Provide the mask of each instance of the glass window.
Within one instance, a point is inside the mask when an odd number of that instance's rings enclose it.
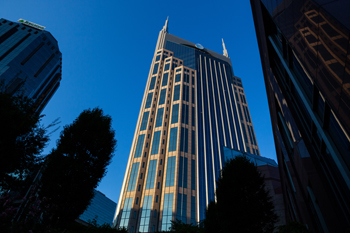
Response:
[[[171,124],[178,123],[179,108],[179,104],[175,104],[174,106],[173,104],[172,113],[171,120]]]
[[[175,128],[171,128],[170,134],[169,147],[169,152],[174,151],[176,151],[177,143],[177,129],[178,129],[176,126]]]
[[[162,126],[162,122],[163,118],[164,108],[159,108],[157,114],[155,127],[159,127]]]
[[[181,122],[185,124],[188,124],[189,112],[189,106],[187,105],[182,105],[182,113]]]
[[[242,102],[242,103],[246,103],[246,99],[245,99],[244,95],[240,94]]]
[[[159,55],[156,56],[156,61],[159,61],[161,56]]]
[[[134,191],[135,189],[137,177],[138,172],[139,168],[139,162],[135,163],[133,163],[130,175],[129,182],[128,186],[127,191]]]
[[[130,198],[126,198],[124,202],[124,206],[123,206],[121,219],[120,224],[120,225],[118,226],[127,228],[128,226],[129,219],[132,205],[133,199],[131,196]]]
[[[188,102],[189,100],[189,86],[185,85],[183,87],[183,100]]]
[[[178,82],[182,81],[181,80],[181,73],[177,74],[176,73],[175,79],[175,83]]]
[[[192,102],[194,105],[195,101],[195,91],[193,87],[192,89]]]
[[[174,88],[174,92],[173,101],[175,101],[179,100],[180,94],[180,87],[181,89],[180,85],[176,85]]]
[[[176,157],[174,156],[168,158],[166,179],[165,187],[169,187],[174,186],[175,173]]]
[[[156,154],[158,154],[159,148],[159,143],[160,139],[161,131],[157,131],[155,132],[154,133],[152,147],[151,151],[151,155]]]
[[[158,64],[157,62],[154,66],[154,67],[152,75],[154,75],[158,73],[159,62]]]
[[[240,117],[241,121],[245,120],[243,118],[243,117],[240,104],[237,103],[237,106]]]
[[[149,222],[151,214],[152,200],[152,195],[150,195],[144,197],[143,204],[141,210],[142,211],[139,230],[141,232],[149,232],[148,227],[149,229]]]
[[[182,222],[186,224],[187,224],[187,196],[186,194],[182,194],[178,193],[177,209],[177,213],[176,218]]]
[[[191,189],[194,190],[195,190],[195,160],[192,159],[191,164]]]
[[[141,134],[143,135],[139,135],[136,148],[135,151],[134,158],[142,157],[141,156],[141,155],[143,147],[144,142],[145,134]]]
[[[195,225],[196,224],[195,217],[195,197],[193,196],[191,196],[191,224]]]
[[[149,116],[149,110],[148,112],[144,112],[144,115],[143,116],[141,125],[140,130],[143,131],[141,130],[146,130]]]
[[[251,122],[250,115],[249,117],[249,112],[246,106],[243,105],[243,110],[244,108],[245,115],[247,122]]]
[[[170,66],[170,63],[167,63],[164,67],[164,71],[165,71],[169,70]]]
[[[157,164],[157,159],[153,159],[155,160],[151,160],[149,164],[147,179],[146,184],[146,189],[153,189],[154,187],[155,176]]]
[[[163,76],[162,85],[162,87],[167,85],[168,81],[168,79],[169,73],[165,73]]]
[[[180,156],[179,169],[179,177],[178,175],[179,183],[179,187],[187,188],[187,184],[188,164],[188,158],[183,158],[185,157]]]
[[[248,143],[248,140],[245,126],[242,122],[241,124],[243,133],[245,142]]]
[[[158,194],[156,197],[156,203],[158,203]]]
[[[192,76],[192,85],[195,85],[195,79],[194,78],[196,77]]]
[[[149,85],[149,90],[153,90],[155,86],[156,76],[155,76],[151,78],[150,87]]]
[[[191,153],[194,154],[195,154],[195,144],[196,146],[195,141],[195,131],[192,130],[192,133],[191,138],[192,136],[191,141]]]
[[[169,231],[169,228],[171,228],[171,224],[173,211],[173,193],[167,193],[165,194],[164,195],[164,199],[162,219],[162,225],[161,230],[164,231]]]
[[[162,89],[160,94],[159,101],[158,105],[161,105],[165,103],[166,93],[166,89]]]
[[[195,126],[195,107],[192,107],[192,126]]]
[[[186,128],[181,127],[181,132],[180,151],[186,152],[187,154],[188,150],[188,129]]]
[[[148,94],[145,106],[145,109],[150,108],[152,103],[153,93],[154,92]]]

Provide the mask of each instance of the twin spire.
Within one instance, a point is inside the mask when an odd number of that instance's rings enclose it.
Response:
[[[227,52],[223,38],[222,39],[223,50],[223,54],[225,57],[229,57],[228,54],[228,52]]]
[[[169,16],[168,15],[166,22],[165,20],[165,25],[163,27],[163,32],[164,30],[167,34],[168,32],[168,20]]]
[[[225,46],[225,44],[223,38],[222,38],[223,54],[225,57],[229,57],[228,54],[227,50]],[[168,21],[169,17],[168,15],[166,22],[165,20],[165,25],[163,27],[162,31],[166,32],[167,34],[168,32]]]

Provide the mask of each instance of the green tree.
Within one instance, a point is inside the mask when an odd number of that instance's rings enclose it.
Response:
[[[9,190],[9,189],[18,191],[23,185],[25,177],[33,167],[37,165],[41,158],[40,155],[42,151],[49,139],[45,129],[48,129],[39,124],[42,117],[38,112],[35,112],[35,106],[33,101],[20,93],[16,93],[16,95],[11,95],[0,90],[0,174],[0,186],[2,191]]]
[[[65,126],[57,143],[57,147],[47,156],[46,163],[46,167],[42,175],[40,197],[46,197],[55,205],[59,208],[53,213],[51,218],[54,225],[66,227],[83,213],[93,197],[93,191],[106,172],[106,168],[111,161],[116,144],[114,137],[115,133],[111,126],[111,117],[103,114],[102,109],[96,108],[91,110],[90,109],[83,111],[75,121],[70,125]]]
[[[204,228],[201,227],[197,225],[192,224],[186,224],[181,221],[177,219],[175,221],[171,221],[171,231],[169,232],[180,233],[204,233]]]
[[[246,233],[251,232],[258,233],[273,232],[274,228],[274,224],[277,220],[277,216],[274,212],[274,208],[271,198],[265,188],[264,179],[261,175],[256,166],[249,161],[245,156],[239,156],[226,163],[222,170],[221,177],[218,179],[216,192],[217,202],[211,203],[208,207],[204,224],[207,232],[233,232]]]

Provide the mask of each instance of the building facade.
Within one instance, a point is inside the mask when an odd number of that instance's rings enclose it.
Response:
[[[168,20],[159,35],[141,107],[115,217],[114,225],[128,228],[130,232],[153,232],[159,230],[168,230],[171,225],[171,220],[179,219],[185,223],[196,223],[205,218],[205,210],[210,201],[215,200],[215,193],[216,181],[220,174],[224,161],[223,146],[249,152],[253,154],[259,155],[259,150],[241,80],[233,74],[231,62],[224,44],[224,56],[205,48],[199,44],[195,44],[168,33]]]
[[[105,196],[104,194],[97,190],[94,190],[94,198],[92,199],[90,204],[84,212],[84,213],[80,215],[77,221],[79,222],[82,221],[86,224],[86,223],[89,224],[89,222],[95,220],[98,225],[104,225],[102,224],[112,225],[114,215],[116,207],[116,203]]]
[[[286,215],[287,221],[298,221],[304,223],[315,232],[346,232],[350,230],[350,53],[349,47],[350,23],[349,13],[350,9],[350,2],[343,0],[334,1],[312,0],[251,0],[253,14],[271,115],[274,136],[286,208]]]
[[[41,112],[47,103],[60,85],[62,69],[62,55],[58,47],[58,44],[55,38],[41,26],[25,20],[19,20],[19,22],[14,22],[1,18],[0,21],[0,72],[1,88],[7,92],[13,94],[19,91],[23,92],[25,96],[29,97],[35,101],[37,107],[37,111]]]

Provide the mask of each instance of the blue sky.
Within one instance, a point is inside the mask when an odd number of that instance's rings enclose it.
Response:
[[[108,172],[97,188],[116,203],[118,200],[145,86],[158,35],[169,15],[169,33],[201,45],[222,54],[221,38],[224,38],[235,75],[242,79],[260,149],[261,155],[276,160],[275,150],[265,88],[251,10],[249,1],[161,1],[83,0],[27,1],[13,0],[1,2],[0,17],[16,22],[20,18],[42,25],[56,38],[63,56],[63,62],[61,86],[43,111],[44,116],[43,123],[47,125],[60,116],[60,130],[52,135],[50,143],[43,153],[48,153],[55,145],[63,126],[70,123],[85,109],[99,106],[112,117],[118,145],[112,162],[108,168]]]

